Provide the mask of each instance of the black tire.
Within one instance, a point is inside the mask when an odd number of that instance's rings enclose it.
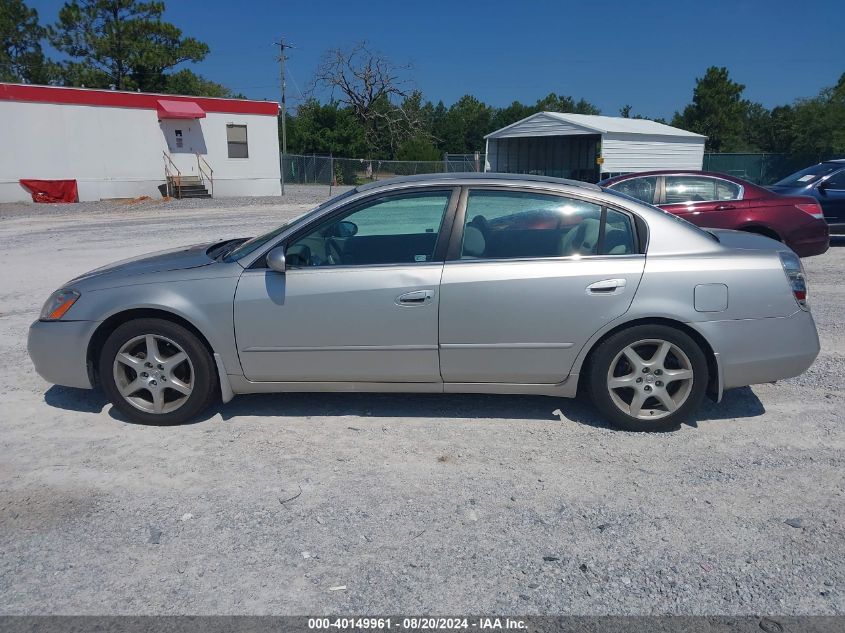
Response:
[[[694,339],[681,330],[666,325],[638,325],[618,332],[610,336],[597,347],[591,356],[587,370],[587,387],[591,399],[604,418],[620,429],[639,432],[661,432],[675,430],[698,408],[706,392],[708,381],[708,364],[704,353]],[[676,410],[656,419],[646,419],[633,416],[623,410],[614,402],[608,382],[608,376],[615,359],[626,347],[648,340],[661,340],[678,347],[688,359],[693,373],[692,382],[685,400]],[[648,400],[655,403],[660,406],[657,400]]]
[[[195,334],[184,327],[168,320],[153,318],[143,318],[126,322],[112,332],[103,344],[98,363],[99,375],[103,390],[116,409],[125,417],[134,422],[151,425],[175,425],[187,422],[209,407],[215,399],[219,390],[217,371],[211,355],[208,350]],[[159,413],[143,411],[126,400],[119,390],[114,374],[115,359],[123,346],[134,339],[147,335],[152,335],[166,338],[179,346],[189,358],[192,391],[175,410]]]

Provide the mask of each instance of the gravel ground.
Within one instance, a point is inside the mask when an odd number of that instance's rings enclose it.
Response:
[[[481,613],[548,614],[845,614],[845,431],[841,420],[845,396],[845,247],[806,261],[823,351],[813,368],[797,379],[728,392],[722,405],[705,404],[696,422],[672,434],[628,434],[607,428],[586,403],[539,397],[331,394],[241,396],[194,424],[175,428],[143,427],[120,420],[99,393],[50,386],[34,373],[26,353],[26,330],[46,296],[68,278],[110,261],[156,249],[267,229],[323,200],[328,188],[289,187],[286,198],[268,199],[56,205],[0,205],[0,355],[0,557],[0,614],[125,614]]]

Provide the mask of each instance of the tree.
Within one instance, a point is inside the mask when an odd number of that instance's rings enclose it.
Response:
[[[366,156],[366,145],[364,139],[364,130],[352,112],[335,101],[323,105],[315,99],[310,99],[297,107],[296,116],[288,119],[288,146],[292,153],[333,154],[344,157]]]
[[[537,101],[534,107],[537,112],[542,111],[596,115],[600,114],[599,108],[591,103],[582,98],[576,102],[572,97],[553,93],[549,93],[547,96]]]
[[[41,43],[47,32],[39,23],[37,11],[28,7],[22,0],[0,0],[0,35],[2,42],[0,49],[0,81],[28,83],[47,83],[50,78],[50,67],[43,53]]]
[[[797,101],[792,109],[792,139],[791,148],[792,152],[824,157],[845,152],[845,73],[843,73],[835,86],[823,89],[817,97]]]
[[[182,70],[164,75],[165,81],[161,91],[166,93],[177,94],[229,98],[246,98],[242,95],[234,95],[230,89],[223,85],[207,79],[199,75],[188,69],[182,69]]]
[[[199,62],[210,52],[207,45],[193,38],[183,36],[178,27],[161,19],[166,5],[161,1],[117,0],[71,0],[60,9],[58,22],[49,29],[49,38],[54,47],[72,59],[61,65],[62,78],[66,84],[105,88],[112,86],[118,89],[162,92],[168,89],[168,77],[166,72],[185,62]],[[174,82],[184,85],[187,75]]]
[[[682,113],[675,112],[672,125],[707,136],[706,147],[709,152],[730,152],[743,149],[745,144],[744,135],[748,102],[741,100],[745,86],[731,80],[727,68],[709,67],[704,76],[696,79],[696,86],[693,92],[692,103],[686,106]]]
[[[335,91],[339,92],[338,101],[350,109],[363,128],[369,155],[375,156],[393,156],[400,145],[407,139],[420,133],[421,121],[403,108],[402,102],[411,94],[410,82],[405,76],[409,67],[395,64],[381,54],[370,49],[364,41],[348,49],[332,49],[324,55],[315,73],[314,86],[329,90],[334,95]]]
[[[461,98],[448,109],[439,129],[434,130],[435,136],[442,140],[442,146],[445,152],[467,154],[479,150],[483,150],[485,146],[484,136],[492,130],[491,124],[493,112],[491,108],[471,95],[466,95]]]

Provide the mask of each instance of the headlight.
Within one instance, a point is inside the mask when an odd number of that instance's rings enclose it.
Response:
[[[41,311],[40,320],[47,321],[52,321],[61,319],[78,299],[81,293],[71,289],[60,289],[53,293],[45,303]]]

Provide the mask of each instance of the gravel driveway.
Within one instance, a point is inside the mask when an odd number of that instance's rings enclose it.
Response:
[[[0,206],[0,519],[0,614],[360,613],[739,614],[845,614],[845,247],[805,261],[823,352],[809,373],[786,382],[728,391],[722,405],[705,404],[697,422],[669,435],[620,433],[605,427],[588,404],[542,397],[332,394],[241,396],[192,425],[173,428],[140,427],[117,418],[99,393],[50,386],[34,373],[26,353],[26,329],[49,293],[69,278],[110,261],[168,247],[265,230],[324,199],[327,188],[290,187],[284,199]]]

